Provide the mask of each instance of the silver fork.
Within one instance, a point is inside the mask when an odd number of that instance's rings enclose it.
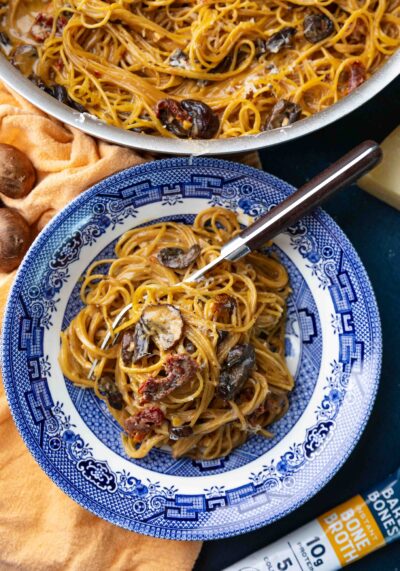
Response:
[[[329,167],[311,179],[270,211],[259,217],[253,224],[246,228],[238,235],[223,246],[220,255],[208,264],[186,278],[182,283],[192,283],[201,279],[205,274],[224,260],[236,261],[246,255],[252,250],[262,247],[265,243],[298,220],[311,210],[320,204],[329,196],[335,192],[351,184],[379,163],[382,158],[382,150],[375,141],[365,141],[340,158]],[[112,324],[112,331],[108,331],[104,338],[100,348],[105,349],[109,344],[112,334],[132,307],[132,304],[127,304],[117,315]],[[99,360],[95,359],[87,376],[91,379]],[[113,343],[117,341],[118,335],[115,335]]]

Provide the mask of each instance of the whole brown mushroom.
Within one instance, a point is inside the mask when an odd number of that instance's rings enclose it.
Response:
[[[7,144],[0,144],[0,193],[10,198],[16,199],[25,197],[32,189],[36,180],[36,172],[30,160],[25,154],[15,147]]]
[[[0,208],[0,272],[10,272],[18,266],[27,250],[30,244],[30,230],[29,226],[22,216],[14,210],[7,208]]]

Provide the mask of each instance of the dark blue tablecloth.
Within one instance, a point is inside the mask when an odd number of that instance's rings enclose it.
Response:
[[[311,500],[285,518],[260,530],[237,537],[205,543],[194,571],[217,571],[281,537],[343,501],[379,482],[400,466],[400,212],[352,186],[329,200],[324,207],[343,229],[354,245],[367,269],[378,301],[383,329],[383,366],[378,396],[368,424],[358,444],[348,460],[327,486]],[[265,170],[298,186],[364,139],[371,138],[381,142],[400,122],[400,77],[371,101],[347,117],[309,136],[262,152],[262,161]],[[351,567],[355,571],[400,571],[400,540],[368,556]]]

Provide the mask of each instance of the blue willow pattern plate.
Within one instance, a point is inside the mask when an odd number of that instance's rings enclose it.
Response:
[[[245,224],[283,199],[293,188],[272,176],[243,165],[210,159],[176,159],[158,161],[124,171],[103,181],[73,201],[45,229],[32,246],[18,274],[8,301],[3,332],[3,368],[5,385],[14,419],[32,455],[56,484],[82,506],[110,522],[141,533],[173,539],[212,539],[242,533],[269,523],[290,512],[316,493],[334,474],[350,454],[365,425],[377,390],[381,358],[380,322],[374,296],[364,268],[349,242],[330,217],[320,210],[297,223],[277,238],[273,247],[288,268],[293,292],[289,298],[286,334],[286,355],[296,383],[287,415],[271,427],[275,435],[270,441],[255,435],[227,457],[212,461],[174,460],[167,450],[154,450],[143,460],[128,459],[121,445],[120,428],[91,390],[78,389],[63,377],[57,359],[60,346],[59,334],[80,308],[79,279],[93,259],[111,255],[116,239],[131,227],[159,220],[175,220],[191,224],[196,212],[215,204],[237,211]]]

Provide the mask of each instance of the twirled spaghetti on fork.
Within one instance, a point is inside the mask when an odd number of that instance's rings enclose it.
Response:
[[[82,283],[81,296],[84,306],[62,334],[60,362],[64,375],[74,383],[94,390],[97,396],[105,400],[111,412],[124,429],[123,441],[127,454],[135,458],[146,456],[153,447],[170,446],[174,455],[208,459],[224,456],[254,433],[271,436],[267,427],[283,415],[288,407],[288,394],[293,388],[293,379],[285,363],[284,344],[286,300],[290,291],[286,269],[275,257],[261,253],[253,253],[236,262],[224,262],[215,268],[199,283],[181,283],[183,279],[218,255],[222,245],[241,230],[235,213],[220,208],[210,208],[198,214],[192,226],[171,222],[159,223],[125,232],[115,247],[116,259],[97,260],[89,268]],[[113,332],[115,343],[102,351],[100,346],[116,314],[130,302],[133,306],[124,322]],[[87,377],[95,359],[99,360],[92,379]],[[109,266],[106,275],[97,270],[105,265]]]

